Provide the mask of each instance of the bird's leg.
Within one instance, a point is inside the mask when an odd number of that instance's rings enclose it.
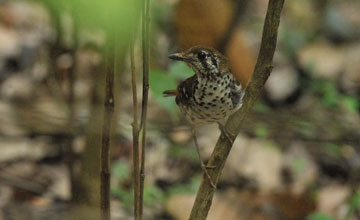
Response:
[[[192,125],[191,129],[193,137],[197,152],[198,156],[200,161],[201,167],[203,171],[207,177],[211,185],[215,190],[216,188],[216,187],[211,178],[207,170],[207,168],[214,168],[216,167],[211,167],[205,166],[205,165],[202,160],[200,153],[200,151],[196,135],[196,133],[195,129]]]
[[[218,122],[219,128],[222,134],[224,134],[229,141],[231,142],[233,141],[233,137],[237,136],[230,131],[220,122]]]

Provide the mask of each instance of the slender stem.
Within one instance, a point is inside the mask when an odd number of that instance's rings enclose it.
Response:
[[[113,92],[114,80],[114,70],[115,64],[114,47],[115,35],[112,31],[108,31],[106,49],[105,53],[106,58],[105,63],[105,72],[106,76],[105,83],[105,90],[104,113],[104,117],[102,131],[102,140],[101,153],[100,164],[101,168],[100,175],[101,183],[100,188],[101,192],[101,220],[110,220],[110,145],[111,129],[112,121],[114,110],[114,96]]]
[[[221,173],[236,136],[230,134],[238,134],[240,130],[242,122],[246,114],[251,108],[259,96],[265,83],[271,72],[273,56],[276,48],[277,34],[280,21],[280,15],[284,4],[284,0],[270,0],[267,11],[260,50],[254,72],[250,81],[246,89],[242,107],[240,110],[230,117],[226,124],[225,129],[228,131],[227,136],[223,131],[217,142],[213,152],[208,162],[207,166],[215,166],[215,168],[209,171],[211,178],[216,186]],[[201,184],[192,209],[189,220],[205,220],[207,217],[215,191],[207,177],[203,177]]]
[[[140,129],[142,132],[141,155],[140,174],[140,214],[141,212],[140,220],[143,212],[143,195],[144,191],[145,169],[145,162],[146,140],[146,127],[147,109],[148,101],[149,79],[149,61],[150,57],[149,42],[149,0],[143,0],[142,11],[142,45],[143,67],[143,90],[142,105],[141,120]]]
[[[133,171],[134,193],[134,214],[135,220],[140,220],[141,213],[139,212],[141,211],[140,206],[140,169],[139,164],[139,132],[137,112],[138,112],[137,99],[136,74],[135,70],[134,55],[134,44],[135,43],[131,42],[130,47],[130,61],[132,81],[133,107],[133,121],[132,125],[133,131],[132,129],[133,137]]]

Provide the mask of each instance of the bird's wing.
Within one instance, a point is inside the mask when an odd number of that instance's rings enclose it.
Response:
[[[231,97],[232,103],[235,108],[242,104],[242,99],[244,95],[244,92],[242,88],[241,83],[237,80],[235,78],[235,81],[231,89]]]
[[[178,94],[176,98],[176,103],[179,104],[179,103],[186,104],[193,98],[194,93],[194,89],[196,85],[197,81],[197,79],[195,75],[193,76],[186,79],[186,80],[179,84],[178,88],[177,89]]]
[[[165,97],[176,96],[185,101],[189,99],[189,98],[193,96],[194,89],[194,85],[196,80],[195,74],[194,76],[188,78],[184,81],[179,84],[176,90],[167,90],[163,92],[163,96]]]

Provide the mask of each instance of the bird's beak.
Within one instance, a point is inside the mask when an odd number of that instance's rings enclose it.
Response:
[[[185,61],[187,60],[187,57],[182,53],[175,53],[170,55],[167,57],[170,59],[176,60]]]

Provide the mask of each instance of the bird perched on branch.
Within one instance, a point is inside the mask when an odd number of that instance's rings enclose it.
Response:
[[[172,54],[169,57],[170,59],[184,61],[188,66],[192,68],[195,74],[178,85],[177,90],[172,90],[164,91],[164,96],[176,96],[175,100],[181,111],[192,126],[192,130],[194,137],[195,143],[202,167],[205,173],[214,187],[206,168],[201,159],[196,138],[195,127],[201,124],[214,122],[218,123],[221,131],[229,138],[229,132],[225,129],[224,124],[225,120],[242,106],[242,98],[244,94],[241,84],[239,82],[230,71],[227,58],[218,51],[212,48],[203,46],[195,46],[184,52]]]

